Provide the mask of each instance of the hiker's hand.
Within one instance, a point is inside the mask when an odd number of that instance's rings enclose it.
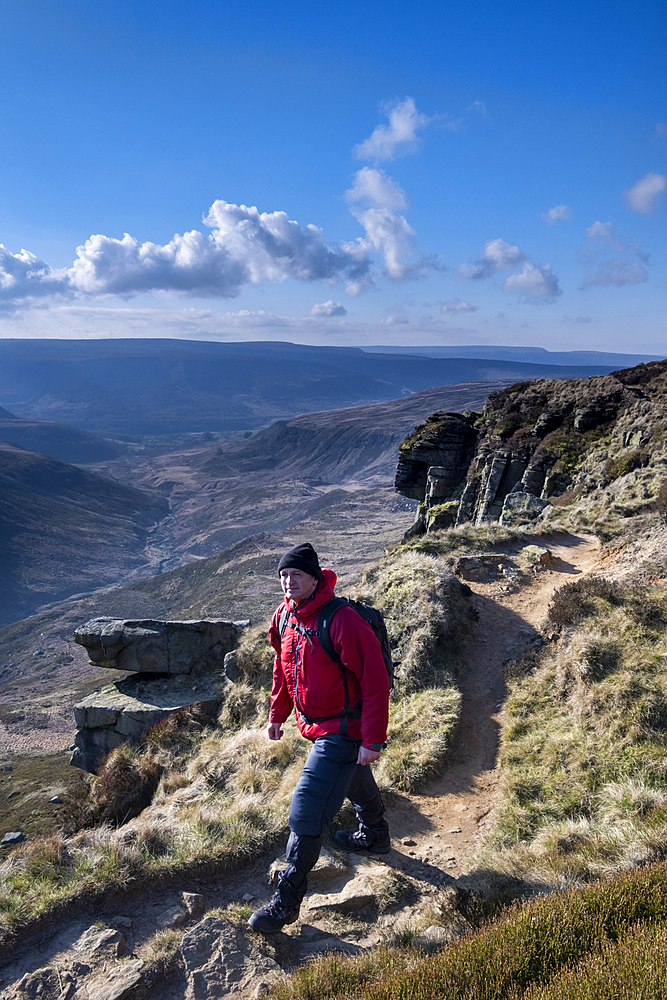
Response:
[[[362,745],[359,749],[357,763],[363,765],[369,764],[376,760],[380,757],[380,751],[374,751],[366,748]]]
[[[280,724],[278,723],[269,723],[267,732],[269,740],[280,740],[284,734]]]

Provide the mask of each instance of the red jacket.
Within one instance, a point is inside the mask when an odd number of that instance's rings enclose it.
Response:
[[[316,631],[318,611],[333,595],[337,578],[333,571],[324,568],[323,577],[314,594],[297,605],[288,599],[280,605],[272,617],[269,634],[275,653],[269,722],[282,724],[296,705],[298,727],[304,737],[312,741],[321,735],[340,732],[341,719],[333,719],[307,724],[299,712],[313,718],[332,716],[343,711],[345,699],[343,673],[339,664],[329,658],[323,650],[317,637],[304,634],[305,629]],[[341,607],[331,619],[330,634],[334,647],[346,666],[350,708],[362,701],[361,719],[348,718],[348,736],[360,740],[367,749],[385,742],[388,716],[389,682],[379,643],[371,627],[351,608]],[[279,630],[281,614],[287,604],[290,611],[290,620],[304,629],[294,629],[288,624],[281,639]]]

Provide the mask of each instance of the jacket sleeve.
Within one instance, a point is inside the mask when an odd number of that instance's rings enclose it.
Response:
[[[289,717],[293,708],[293,702],[288,690],[281,662],[281,639],[279,629],[280,615],[282,608],[282,604],[273,615],[269,630],[269,640],[275,652],[271,695],[270,699],[269,722],[281,724]]]
[[[371,626],[352,609],[342,608],[331,618],[330,633],[333,644],[347,668],[358,677],[362,699],[361,735],[363,745],[369,750],[373,744],[383,744],[386,739],[388,719],[389,681],[379,642]]]

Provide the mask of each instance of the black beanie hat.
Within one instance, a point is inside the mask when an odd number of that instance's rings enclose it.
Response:
[[[299,569],[314,577],[320,582],[322,578],[322,571],[319,565],[318,557],[313,547],[310,543],[304,543],[294,547],[285,553],[278,565],[278,574],[282,569],[289,568],[294,568]]]

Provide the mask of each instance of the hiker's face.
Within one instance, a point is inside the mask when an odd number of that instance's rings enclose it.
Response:
[[[280,580],[283,591],[286,597],[298,603],[311,595],[315,589],[318,583],[317,578],[299,569],[290,567],[286,567],[280,571]]]

